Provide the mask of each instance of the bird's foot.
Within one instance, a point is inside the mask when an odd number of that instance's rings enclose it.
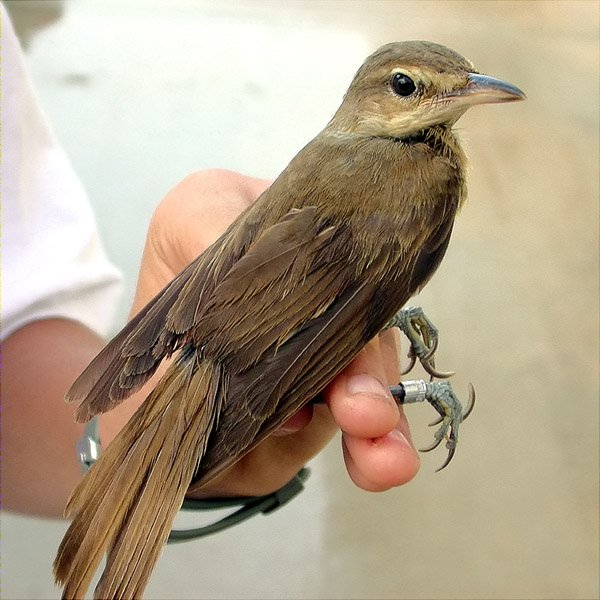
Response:
[[[409,339],[411,346],[408,354],[409,364],[402,374],[404,375],[411,371],[418,359],[426,372],[433,378],[445,379],[452,376],[455,372],[448,372],[438,371],[435,367],[435,360],[434,355],[438,347],[439,337],[438,331],[420,307],[408,307],[399,311],[385,326],[384,330],[393,327],[398,327]]]
[[[469,398],[467,407],[464,412],[460,401],[453,391],[449,382],[426,382],[422,380],[404,382],[390,388],[391,393],[399,404],[413,403],[423,401],[429,402],[439,414],[439,418],[429,425],[433,426],[442,423],[434,435],[434,442],[429,446],[419,450],[426,453],[438,447],[445,438],[448,452],[448,456],[442,466],[436,470],[439,471],[446,467],[452,459],[456,450],[458,438],[458,431],[460,424],[471,414],[475,401],[475,392],[473,386],[469,383]]]

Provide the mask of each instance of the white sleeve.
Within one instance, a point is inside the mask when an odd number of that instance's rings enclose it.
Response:
[[[0,5],[2,25],[1,47],[2,81],[1,114],[2,118],[1,138],[2,242],[2,320],[1,337],[5,338],[17,329],[34,320],[56,317],[78,320],[103,336],[108,332],[119,295],[121,285],[119,272],[108,260],[101,245],[89,201],[67,157],[57,143],[45,119],[26,71],[24,58],[4,7]]]

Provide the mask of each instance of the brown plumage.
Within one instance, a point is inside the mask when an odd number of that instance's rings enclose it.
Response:
[[[306,403],[315,397],[430,277],[439,264],[449,243],[453,220],[465,196],[464,156],[451,127],[471,104],[522,99],[523,93],[504,82],[476,74],[468,61],[444,47],[426,41],[388,44],[370,56],[359,70],[333,120],[295,158],[258,200],[234,221],[225,233],[158,295],[115,337],[72,386],[67,399],[81,402],[76,417],[82,421],[113,408],[148,380],[165,356],[180,352],[158,385],[75,490],[65,512],[75,517],[61,544],[54,565],[56,580],[64,585],[64,598],[82,598],[104,553],[108,554],[106,567],[94,594],[96,598],[139,598],[170,531],[171,524],[191,483],[205,484],[245,454]]]

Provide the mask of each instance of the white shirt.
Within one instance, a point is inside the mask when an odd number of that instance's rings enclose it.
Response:
[[[120,290],[120,274],[107,258],[100,242],[92,210],[85,192],[64,152],[58,145],[45,119],[27,72],[22,51],[4,7],[0,4],[0,16],[2,20],[1,53],[2,75],[1,130],[2,274],[1,338],[5,338],[22,326],[36,320],[56,317],[77,320],[103,336],[108,332]]]

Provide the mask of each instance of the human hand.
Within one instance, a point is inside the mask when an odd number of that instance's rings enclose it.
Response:
[[[419,458],[412,445],[407,420],[387,389],[400,380],[398,331],[394,329],[381,334],[369,343],[356,358],[323,392],[324,404],[310,404],[302,408],[276,431],[224,473],[194,493],[195,497],[260,495],[274,491],[283,485],[341,429],[344,456],[349,475],[357,486],[370,491],[382,491],[409,481],[418,471]],[[268,187],[269,182],[226,171],[207,171],[191,174],[172,190],[159,205],[150,224],[131,315],[135,314],[198,255],[220,236],[227,226]],[[164,365],[139,393],[103,417],[101,428],[103,441],[110,441],[143,400],[164,370]]]

